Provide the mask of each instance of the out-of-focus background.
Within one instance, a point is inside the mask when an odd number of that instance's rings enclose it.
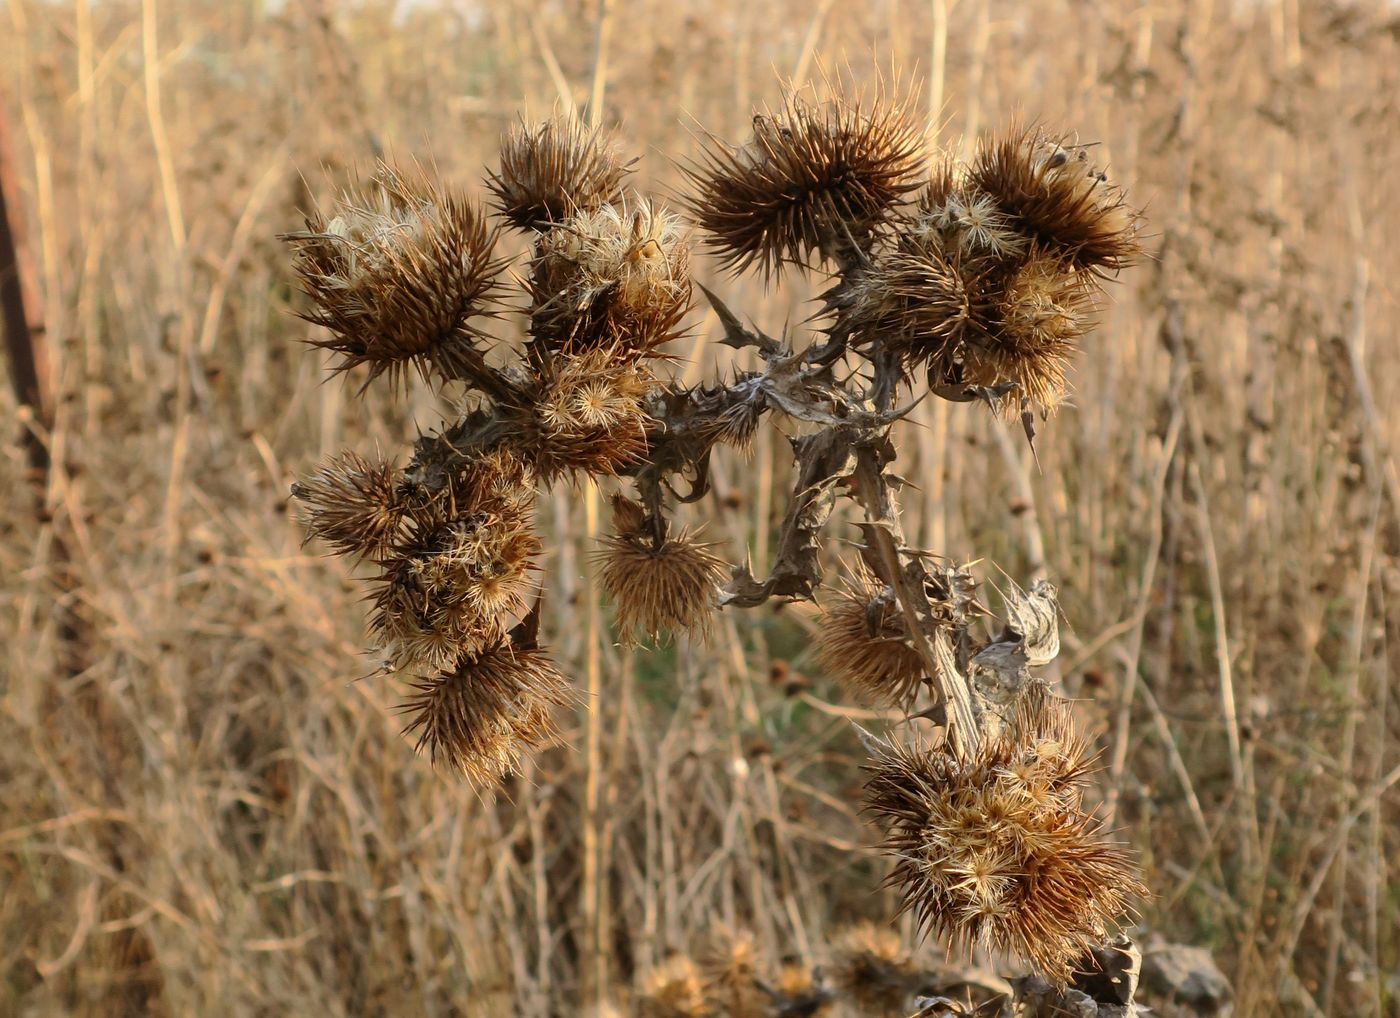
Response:
[[[619,651],[588,577],[598,496],[562,488],[542,499],[549,639],[562,664],[597,696],[568,726],[571,745],[543,753],[495,797],[434,773],[399,735],[402,688],[363,653],[363,588],[340,562],[302,545],[287,488],[319,458],[347,447],[397,452],[451,409],[423,385],[395,401],[386,386],[323,378],[277,234],[378,156],[431,160],[445,178],[474,191],[512,118],[600,100],[645,185],[666,191],[705,129],[738,142],[784,78],[893,76],[922,83],[917,109],[952,151],[1018,118],[1078,132],[1147,214],[1149,258],[1110,286],[1114,302],[1076,368],[1074,403],[1040,429],[1037,470],[1018,431],[975,405],[923,404],[901,438],[908,529],[921,545],[1058,583],[1065,615],[1059,674],[1103,746],[1103,793],[1157,896],[1142,911],[1145,929],[1210,949],[1234,984],[1236,1016],[1394,1014],[1400,992],[1400,806],[1394,666],[1400,631],[1400,478],[1396,471],[1400,249],[1400,16],[1390,4],[1293,1],[823,0],[380,2],[173,0],[11,0],[0,16],[0,96],[9,131],[11,213],[23,230],[29,305],[48,350],[54,422],[41,436],[54,464],[37,494],[12,394],[1,395],[0,522],[0,1013],[18,1015],[565,1015],[614,993],[639,970],[727,926],[751,928],[764,950],[814,963],[835,929],[857,916],[887,921],[896,904],[855,803],[862,752],[850,722],[883,723],[845,701],[807,656],[811,616],[797,608],[726,614],[708,646]],[[791,477],[786,438],[769,429],[750,458],[719,458],[715,495],[691,512],[734,561],[767,562]],[[808,317],[810,289],[727,280],[701,265],[700,276],[772,332]],[[714,319],[697,312],[686,378],[715,373]]]

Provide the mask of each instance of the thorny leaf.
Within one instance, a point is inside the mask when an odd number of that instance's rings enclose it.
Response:
[[[1058,595],[1055,587],[1044,579],[1037,581],[1028,593],[1013,582],[1005,596],[1006,622],[1002,633],[972,658],[973,674],[981,693],[997,704],[1007,704],[1022,690],[1030,677],[1028,669],[1048,664],[1058,655],[1060,647],[1058,628]]]

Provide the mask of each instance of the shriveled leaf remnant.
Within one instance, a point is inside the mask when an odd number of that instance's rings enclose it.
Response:
[[[973,571],[909,544],[899,513],[898,424],[926,394],[1019,416],[1026,435],[1068,395],[1070,362],[1091,329],[1106,280],[1138,254],[1137,215],[1079,144],[1019,128],[983,142],[966,164],[926,150],[922,119],[883,94],[870,101],[795,91],[754,118],[750,137],[736,148],[708,136],[706,151],[689,166],[683,217],[624,184],[628,168],[609,137],[566,116],[511,129],[486,184],[500,223],[525,235],[530,251],[508,274],[495,252],[497,230],[472,201],[427,178],[387,167],[290,235],[316,344],[333,352],[337,371],[402,380],[410,368],[453,387],[460,414],[417,440],[406,466],[343,454],[296,486],[308,535],[372,568],[369,627],[386,665],[411,677],[407,731],[434,763],[488,787],[558,735],[555,711],[572,703],[570,688],[541,645],[536,487],[604,483],[613,500],[613,529],[596,550],[597,578],[624,644],[707,635],[718,610],[819,596],[831,518],[844,498],[859,506],[858,560],[846,564],[847,584],[823,599],[815,637],[818,664],[860,700],[943,728],[932,746],[872,738],[868,809],[884,825],[898,885],[926,931],[1019,954],[1060,984],[1143,891],[1127,860],[1080,805],[1086,750],[1067,709],[1033,673],[1059,652],[1057,590],[1046,581],[1006,592],[1002,631],[987,635]],[[762,980],[741,938],[701,971],[679,957],[649,975],[635,997],[644,1014],[688,1016],[727,1005],[782,1014],[816,1014],[841,992],[879,1013],[903,1006],[914,976],[895,940],[868,929],[845,940],[825,979],[798,965]],[[771,279],[786,271],[819,272],[826,278],[809,344],[765,335],[703,286],[725,345],[751,354],[752,368],[692,385],[669,367],[693,306],[691,226],[723,266]],[[727,561],[677,519],[678,507],[709,494],[712,457],[746,450],[767,414],[783,418],[796,466],[766,574]],[[518,284],[519,343],[492,336],[493,319],[506,315],[503,278]]]

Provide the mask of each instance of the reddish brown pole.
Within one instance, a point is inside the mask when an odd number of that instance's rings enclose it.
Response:
[[[29,281],[33,279],[28,260],[7,114],[4,103],[0,101],[0,328],[6,349],[10,378],[18,404],[30,408],[34,426],[26,426],[22,439],[36,482],[42,485],[46,482],[49,465],[49,452],[44,435],[51,423],[49,398],[50,380],[38,297]]]

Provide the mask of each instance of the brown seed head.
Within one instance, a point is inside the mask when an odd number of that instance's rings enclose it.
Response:
[[[767,1018],[769,1000],[759,987],[758,982],[762,975],[758,951],[752,934],[747,931],[722,931],[703,958],[701,968],[706,998],[714,1012],[729,1018]]]
[[[884,850],[896,860],[889,882],[899,887],[924,932],[939,932],[953,945],[1010,951],[1030,961],[1043,975],[1062,983],[1071,975],[1074,963],[1107,934],[1107,927],[1129,911],[1132,900],[1146,894],[1124,849],[1104,839],[1100,822],[1080,805],[1087,747],[1072,725],[1068,705],[1037,688],[1021,700],[1010,722],[969,756],[960,755],[945,745],[930,749],[889,744],[869,765],[865,807],[885,828]]]
[[[308,537],[324,541],[338,554],[372,557],[382,555],[399,537],[407,507],[399,489],[401,473],[390,463],[366,460],[353,452],[345,452],[322,466],[317,472],[293,486],[292,495],[305,506],[302,521]]]
[[[504,637],[491,646],[459,659],[451,669],[415,684],[416,694],[403,706],[409,721],[404,731],[408,736],[417,733],[416,749],[427,752],[433,765],[462,774],[474,783],[487,786],[518,768],[523,752],[553,742],[559,735],[550,715],[555,708],[569,704],[574,698],[567,681],[542,650],[513,647]]]
[[[708,546],[695,541],[685,532],[658,541],[648,519],[634,530],[621,531],[605,539],[599,554],[601,587],[615,605],[620,638],[625,644],[685,632],[695,637],[705,637],[718,603],[719,587],[727,573],[724,561],[708,551]]]
[[[802,262],[813,252],[826,259],[843,260],[850,257],[852,244],[864,251],[870,238],[920,184],[914,178],[922,158],[922,129],[900,104],[880,99],[866,110],[857,102],[838,99],[819,105],[791,93],[777,111],[767,110],[754,118],[754,136],[739,150],[716,144],[698,163],[685,169],[694,189],[687,206],[693,220],[709,234],[707,242],[725,266],[742,272],[755,262],[769,279],[788,261]]]
[[[283,236],[296,250],[295,266],[314,307],[302,317],[328,331],[329,336],[312,342],[339,355],[335,370],[346,371],[367,364],[371,380],[383,373],[400,380],[410,364],[426,375],[430,369],[448,379],[482,380],[491,374],[481,350],[483,338],[475,320],[491,315],[500,263],[494,257],[495,232],[467,198],[445,192],[421,174],[410,178],[385,166],[362,193],[344,193],[329,217],[317,211],[308,218],[306,231]]]
[[[861,923],[842,932],[835,940],[830,961],[825,970],[834,987],[856,1004],[862,1014],[903,1018],[908,1012],[907,1004],[919,981],[919,973],[895,930],[876,928],[872,923]]]
[[[1077,270],[1114,271],[1130,263],[1140,250],[1137,238],[1137,214],[1124,204],[1122,193],[1088,162],[1084,148],[1067,148],[1037,131],[1019,130],[982,146],[969,171],[969,180],[991,200],[1029,242],[1068,261]]]
[[[705,1018],[709,1013],[706,1003],[701,978],[693,961],[685,955],[676,954],[645,972],[640,980],[634,1002],[637,1018]]]
[[[1079,339],[1092,327],[1094,315],[1094,290],[1065,262],[1034,254],[1006,277],[997,297],[995,325],[978,343],[970,344],[964,358],[964,378],[967,383],[992,387],[1001,382],[1015,383],[1017,398],[1034,402],[1052,411],[1065,396],[1067,364],[1077,351]]]
[[[571,352],[608,347],[643,357],[681,334],[681,323],[692,304],[688,235],[677,217],[645,199],[635,198],[628,202],[609,203],[577,214],[542,238],[529,283],[532,294],[531,332],[534,338],[553,349]]]
[[[495,207],[510,223],[521,230],[543,232],[577,214],[619,199],[622,179],[628,171],[605,136],[568,116],[558,116],[530,127],[523,122],[514,126],[502,142],[499,171],[489,175],[487,185],[495,197]]]
[[[904,708],[912,704],[926,673],[921,656],[909,643],[902,612],[891,590],[862,567],[847,582],[834,601],[819,613],[815,637],[819,664],[863,703]]]
[[[637,461],[647,449],[647,432],[654,422],[645,409],[646,397],[656,383],[650,371],[616,348],[591,349],[577,356],[555,359],[549,372],[541,371],[519,401],[498,407],[498,412],[511,424],[507,441],[547,484],[565,473],[581,472],[593,475],[614,475]]]

